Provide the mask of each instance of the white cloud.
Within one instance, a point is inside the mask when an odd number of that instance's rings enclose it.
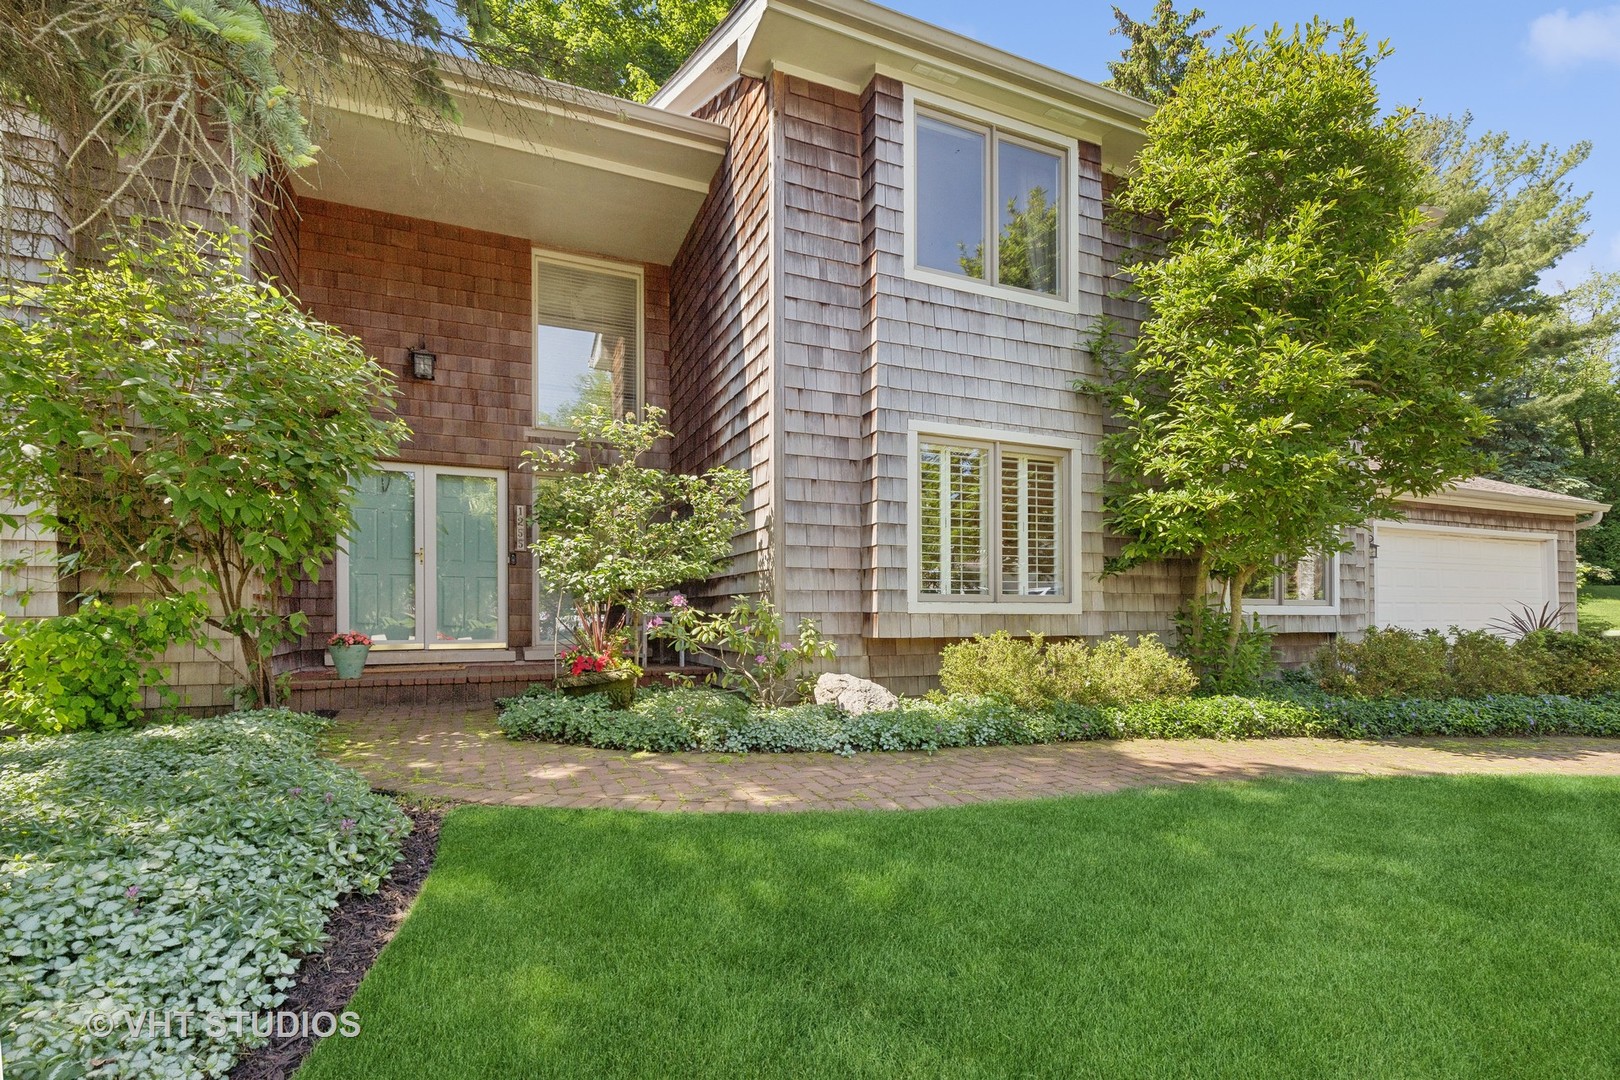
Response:
[[[1530,24],[1528,46],[1531,54],[1544,65],[1556,68],[1571,67],[1590,61],[1620,63],[1620,5],[1603,8],[1593,8],[1572,14],[1564,8],[1539,16]]]

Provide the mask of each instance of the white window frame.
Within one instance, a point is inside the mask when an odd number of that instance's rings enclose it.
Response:
[[[384,642],[373,645],[373,652],[441,653],[474,650],[505,650],[509,648],[509,623],[508,616],[510,579],[504,554],[509,550],[508,520],[510,513],[506,470],[453,466],[432,466],[409,462],[387,461],[378,463],[380,468],[400,472],[413,472],[417,475],[416,532],[423,543],[419,559],[418,622],[423,641],[417,642]],[[436,484],[440,474],[496,478],[497,494],[498,612],[497,637],[489,642],[439,642],[427,639],[433,630],[421,599],[433,585],[429,572],[435,561],[436,530],[433,526],[433,512],[426,494],[429,478]],[[349,558],[346,537],[339,545],[335,557],[336,625],[339,633],[350,630]]]
[[[1080,312],[1078,160],[1078,140],[906,85],[904,89],[904,240],[906,277],[911,280],[1069,313]],[[988,130],[987,197],[989,201],[987,247],[999,241],[1000,208],[997,201],[995,140],[997,136],[1060,155],[1062,187],[1059,233],[1059,294],[1054,296],[921,266],[917,261],[918,230],[917,193],[918,189],[917,116],[919,111],[948,123]]]
[[[1083,610],[1080,584],[1083,532],[1079,522],[1081,441],[1008,429],[912,421],[907,432],[907,460],[908,612],[916,614],[1077,614]],[[921,592],[921,475],[920,448],[924,441],[1023,451],[1058,459],[1057,520],[1064,531],[1059,544],[1065,590],[1062,596],[997,599],[996,592],[1002,571],[999,521],[1001,506],[999,469],[993,472],[994,493],[990,501],[990,535],[996,539],[996,548],[987,554],[992,563],[991,594],[982,598],[929,594]]]
[[[540,300],[540,268],[543,263],[580,267],[633,279],[636,284],[636,320],[637,358],[635,377],[635,414],[640,417],[645,406],[646,335],[645,330],[646,302],[645,269],[640,265],[535,248],[531,253],[531,317],[530,322],[531,352],[531,432],[575,435],[575,429],[540,423],[540,388],[541,372],[538,327]]]
[[[1342,560],[1339,551],[1329,555],[1327,573],[1328,603],[1311,600],[1282,601],[1278,596],[1278,583],[1283,579],[1280,571],[1273,579],[1273,596],[1268,599],[1243,597],[1244,610],[1273,615],[1293,615],[1338,614],[1340,609],[1341,577]]]

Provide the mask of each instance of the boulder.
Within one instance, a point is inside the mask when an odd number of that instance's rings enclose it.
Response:
[[[850,715],[860,715],[867,712],[892,709],[898,707],[899,699],[894,693],[877,683],[846,674],[826,673],[818,678],[814,688],[814,699],[817,704],[834,704]]]

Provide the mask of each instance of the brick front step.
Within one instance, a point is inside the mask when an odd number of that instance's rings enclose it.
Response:
[[[293,671],[288,703],[290,708],[307,711],[462,703],[479,704],[518,694],[535,683],[550,683],[558,668],[550,661],[504,662],[434,665],[379,665],[367,668],[359,680],[340,680],[331,668],[312,668]],[[673,673],[702,677],[710,669],[698,667],[655,666],[648,669],[641,685],[664,681]]]

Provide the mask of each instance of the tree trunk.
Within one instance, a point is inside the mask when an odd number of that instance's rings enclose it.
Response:
[[[1235,660],[1243,628],[1243,603],[1244,593],[1258,571],[1257,566],[1247,566],[1235,571],[1229,581],[1230,597],[1229,601],[1230,617],[1226,647],[1227,664],[1229,669]]]

